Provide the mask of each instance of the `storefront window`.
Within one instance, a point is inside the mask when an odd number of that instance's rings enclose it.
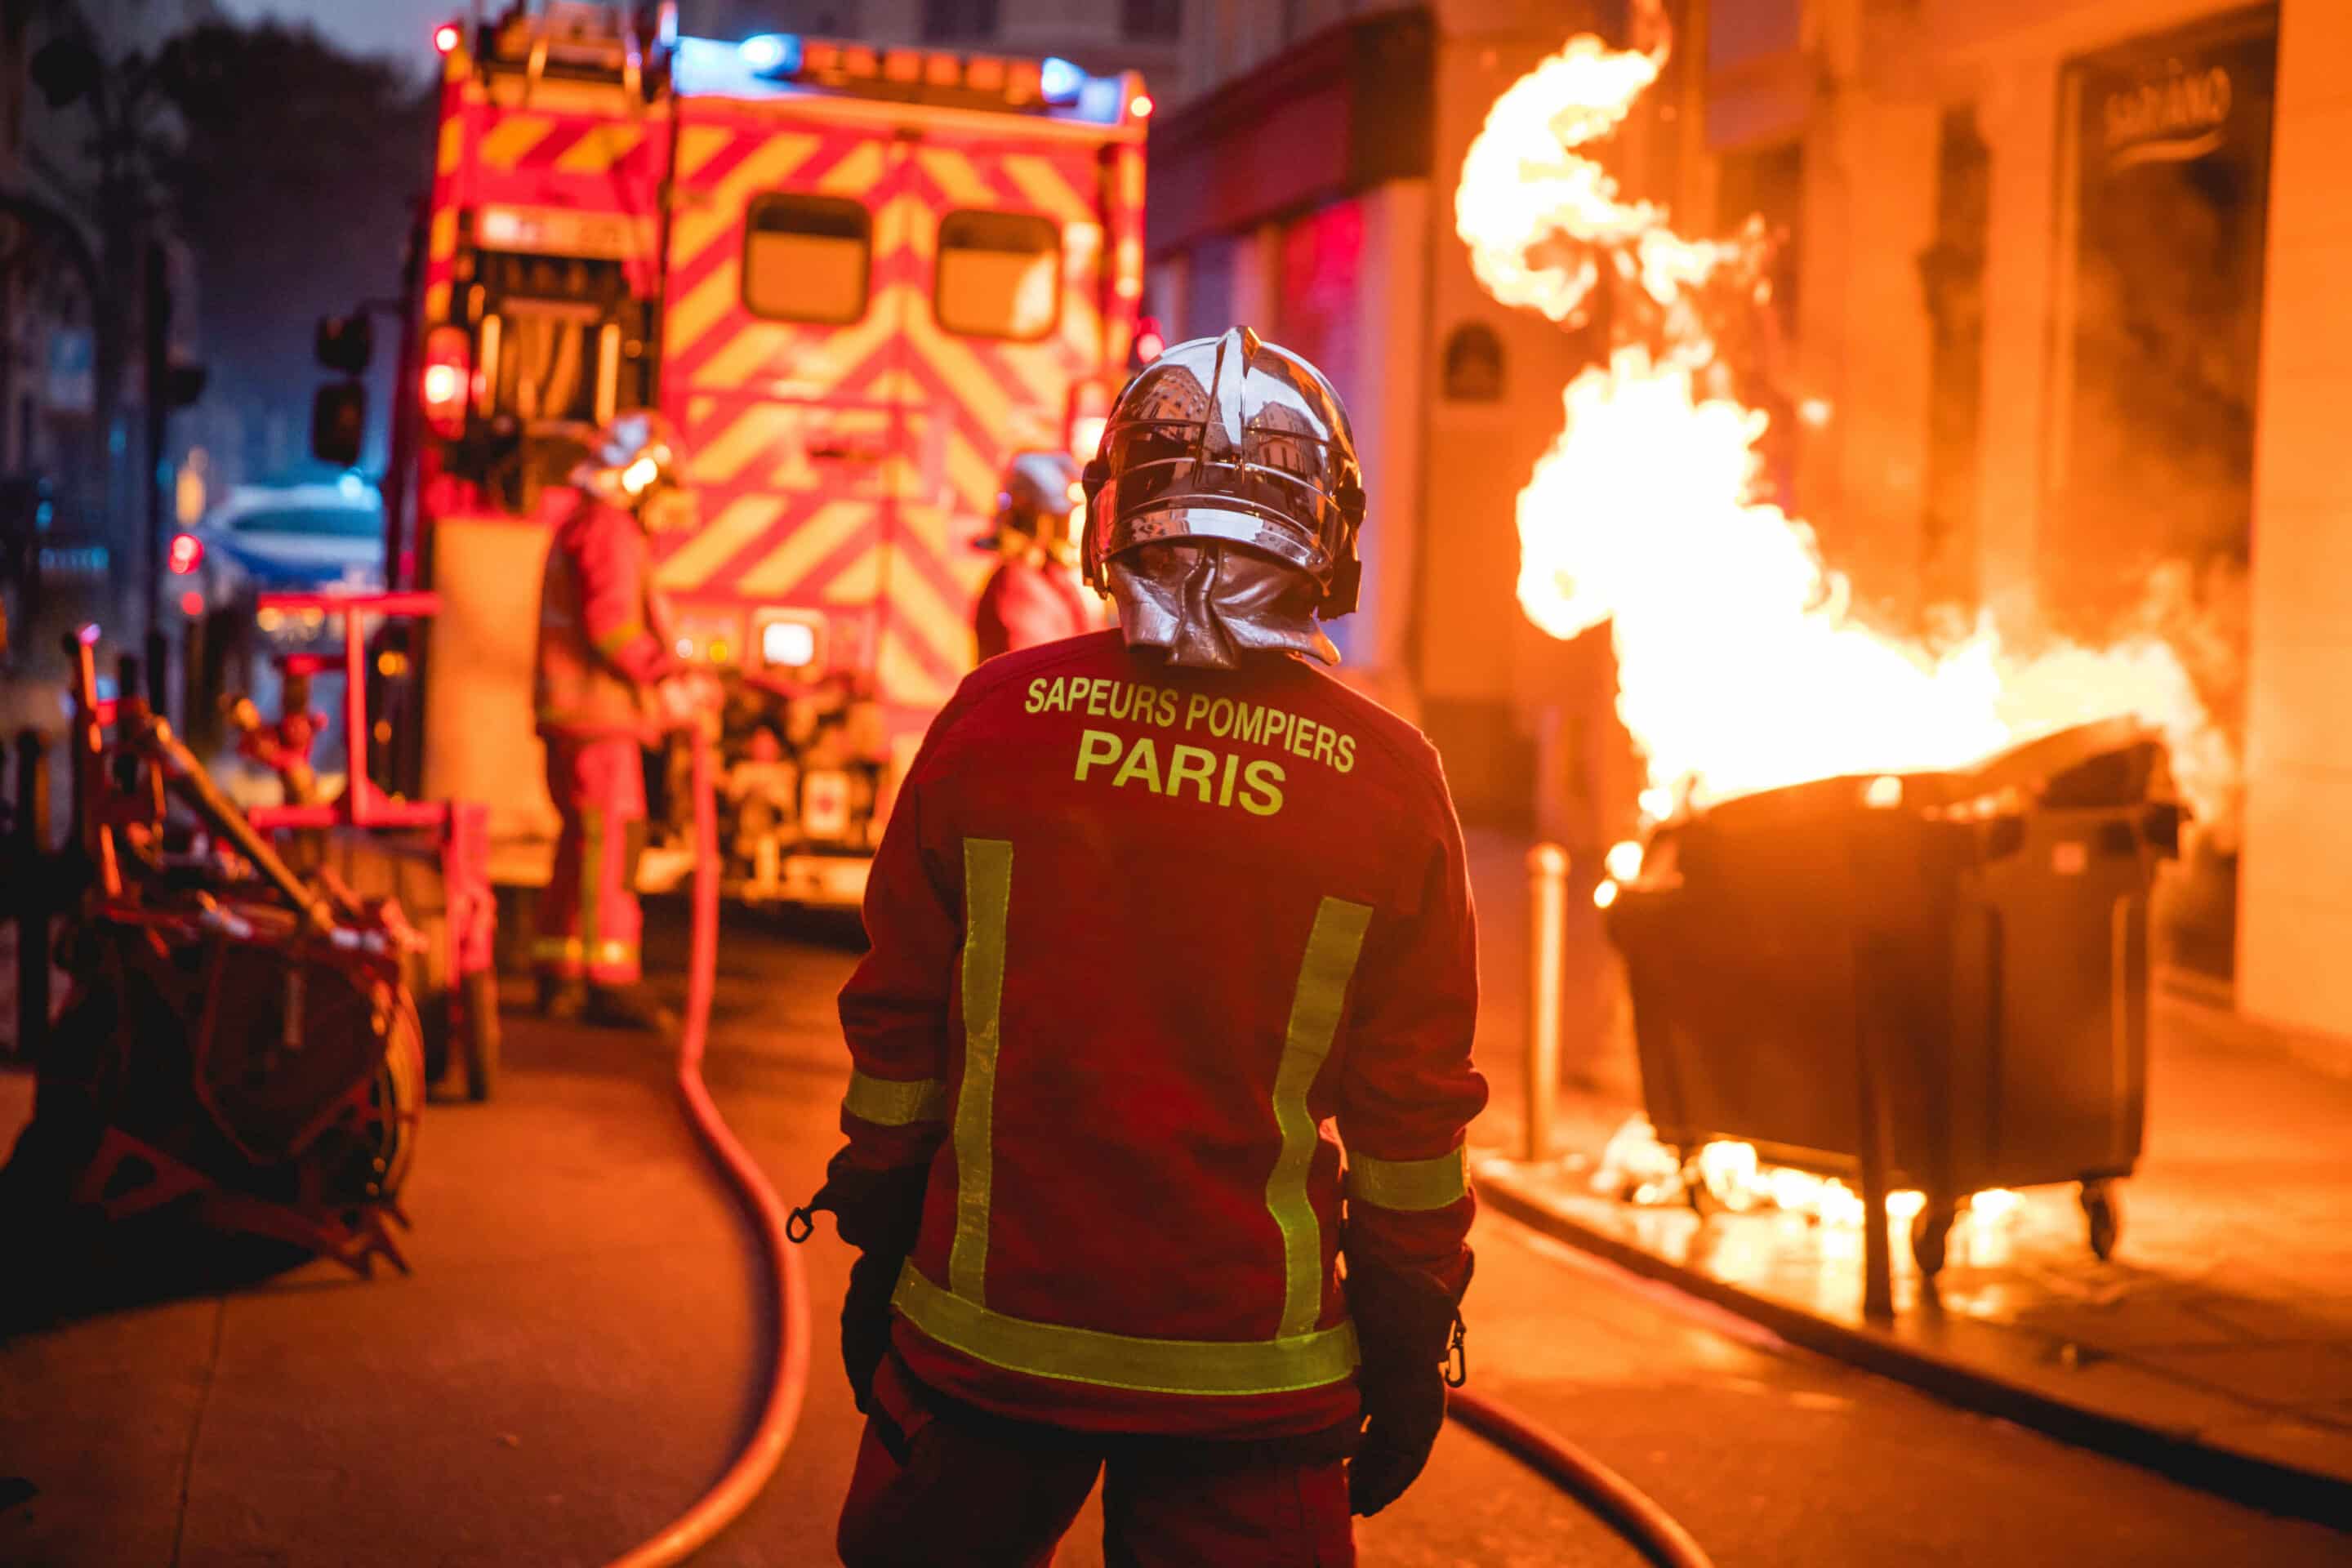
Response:
[[[996,0],[925,0],[923,14],[923,37],[929,42],[956,41],[992,38],[996,33],[998,19]]]
[[[2253,543],[2252,476],[2276,61],[2276,13],[2265,11],[2136,42],[2074,61],[2063,77],[2058,286],[2047,515],[2041,531],[2041,600],[2055,628],[2089,640],[2155,622],[2190,630],[2172,639],[2215,726],[2243,748],[2248,572]],[[2236,812],[2225,804],[2201,827],[2164,936],[2174,964],[2227,977],[2234,963]]]
[[[2220,558],[2243,562],[2250,550],[2254,412],[2262,310],[2276,36],[2269,17],[2137,42],[2076,61],[2066,74],[2068,183],[2060,238],[2059,429],[2052,456],[2054,512],[2045,559],[2047,596],[2058,609],[2081,615],[2126,610],[2152,566],[2172,561],[2200,570]]]
[[[1131,39],[1168,40],[1177,38],[1181,32],[1182,6],[1181,0],[1123,0],[1122,36]]]

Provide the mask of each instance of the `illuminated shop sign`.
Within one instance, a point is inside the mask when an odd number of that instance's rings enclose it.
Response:
[[[2110,170],[2152,162],[2185,162],[2218,151],[2223,144],[2234,94],[2231,72],[2221,64],[2186,66],[2178,59],[2169,61],[2165,75],[2105,92],[2101,107],[2105,151]]]

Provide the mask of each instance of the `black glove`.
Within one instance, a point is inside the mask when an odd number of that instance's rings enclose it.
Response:
[[[806,1239],[817,1212],[833,1212],[840,1237],[863,1254],[854,1267],[840,1318],[844,1367],[860,1412],[867,1410],[873,1378],[889,1342],[892,1316],[890,1301],[899,1272],[918,1237],[929,1173],[929,1163],[877,1173],[846,1163],[846,1150],[829,1165],[826,1183],[810,1202],[793,1215],[787,1234],[795,1241]]]
[[[1375,1515],[1402,1494],[1423,1470],[1444,1421],[1447,1383],[1445,1362],[1456,1338],[1459,1297],[1428,1276],[1351,1261],[1346,1287],[1362,1356],[1359,1377],[1367,1428],[1349,1466],[1350,1507],[1355,1515]]]
[[[904,1258],[871,1252],[862,1254],[853,1268],[841,1314],[841,1342],[844,1365],[858,1411],[868,1412],[874,1376],[889,1346],[892,1321],[891,1299]]]

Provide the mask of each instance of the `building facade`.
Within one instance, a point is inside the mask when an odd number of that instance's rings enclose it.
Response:
[[[685,0],[681,21],[691,34],[723,38],[781,31],[866,40],[883,45],[922,45],[1024,57],[1066,58],[1096,73],[1140,70],[1152,91],[1167,101],[1183,95],[1186,27],[1212,0]]]
[[[1801,384],[1837,416],[1805,433],[1797,468],[1800,506],[1864,587],[1897,606],[1974,599],[2004,620],[2090,641],[2152,626],[2169,634],[2241,760],[2242,792],[2210,820],[2189,864],[2179,961],[2233,977],[2242,1011],[2292,1027],[2352,1037],[2352,976],[2328,956],[2352,931],[2352,749],[2330,697],[2352,674],[2352,483],[2327,417],[2352,383],[2352,308],[2334,280],[2351,261],[2352,8],[2326,0],[1769,0],[1735,6],[1719,1],[1694,19],[1706,35],[1706,149],[1679,195],[1725,216],[1754,195],[1756,168],[1780,166],[1801,277],[1792,335]]]
[[[1684,233],[1727,233],[1755,213],[1780,237],[1774,266],[1784,417],[1772,458],[1783,490],[1877,623],[1925,627],[1943,606],[1990,610],[2012,631],[2095,643],[2152,627],[2169,636],[2242,761],[2242,791],[2202,826],[2174,940],[2178,962],[2232,978],[2243,1011],[2293,1027],[2352,1037],[2352,971],[2327,961],[2352,924],[2352,748],[2329,697],[2352,678],[2352,468],[2337,457],[2327,417],[2352,378],[2352,305],[2336,281],[2352,260],[2352,5],[2313,0],[1668,0],[1676,53],[1609,154],[1628,188],[1670,205]],[[1154,124],[1149,300],[1178,337],[1243,321],[1327,363],[1356,416],[1372,496],[1364,609],[1345,637],[1357,677],[1436,737],[1470,812],[1507,816],[1535,795],[1544,828],[1587,847],[1612,837],[1629,773],[1609,712],[1606,643],[1554,644],[1530,629],[1514,600],[1516,493],[1559,427],[1559,395],[1593,347],[1485,296],[1451,230],[1461,159],[1496,95],[1578,30],[1626,40],[1627,0],[1566,5],[1455,1],[1400,10],[1328,0],[1200,0],[1182,40],[1187,94]]]

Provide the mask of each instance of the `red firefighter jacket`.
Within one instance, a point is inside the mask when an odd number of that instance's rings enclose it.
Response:
[[[540,732],[583,737],[652,732],[647,698],[651,685],[677,670],[666,607],[656,592],[644,529],[630,512],[584,495],[557,527],[543,573],[535,668],[535,702]]]
[[[1007,560],[998,566],[982,589],[975,608],[975,631],[979,658],[985,660],[1004,653],[1082,635],[1094,627],[1082,590],[1067,570],[1055,565]]]
[[[855,1071],[842,1113],[850,1164],[875,1171],[929,1165],[921,1230],[895,1295],[895,1345],[919,1378],[950,1396],[1005,1415],[1089,1430],[1265,1438],[1316,1432],[1354,1417],[1357,1345],[1334,1265],[1339,1251],[1461,1287],[1472,1211],[1462,1141],[1486,1092],[1469,1058],[1476,994],[1474,919],[1459,831],[1435,752],[1412,727],[1300,661],[1274,657],[1239,673],[1176,670],[1107,632],[1001,657],[966,679],[914,762],[874,866],[865,910],[872,947],[840,998]]]

